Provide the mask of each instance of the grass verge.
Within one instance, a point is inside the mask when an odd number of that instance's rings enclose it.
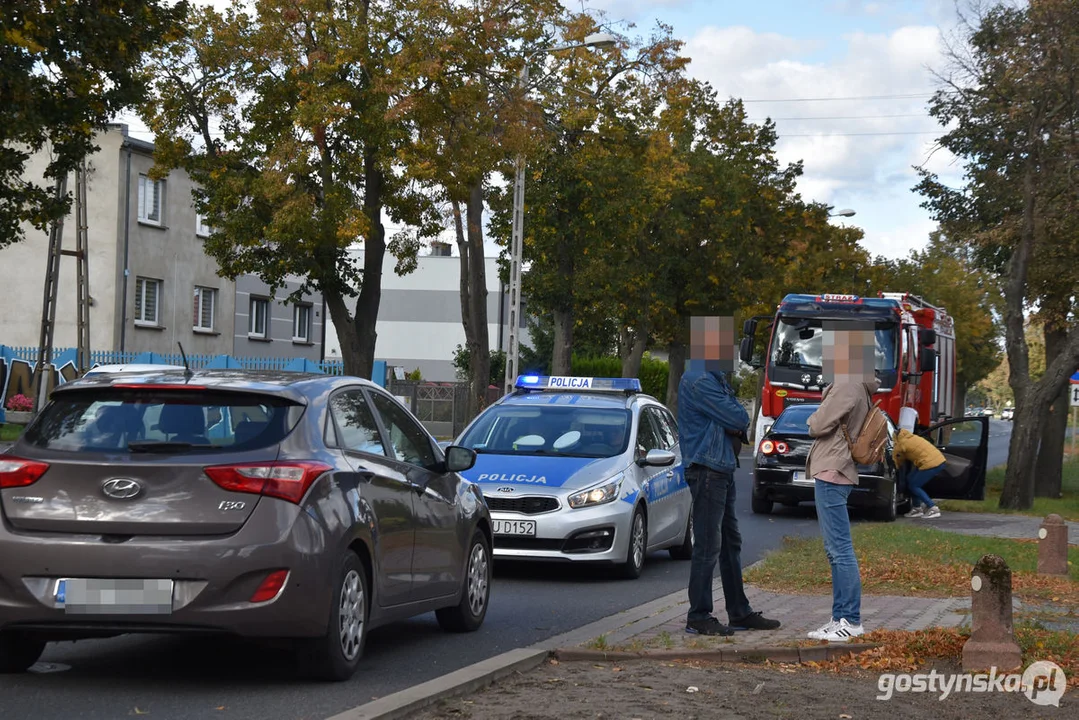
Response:
[[[1055,513],[1068,520],[1079,521],[1079,458],[1065,461],[1062,468],[1062,499],[1035,498],[1033,509],[1021,511],[1005,510],[998,507],[1005,476],[1005,467],[999,467],[989,471],[986,477],[986,495],[983,501],[942,500],[937,502],[942,510],[956,512],[971,512],[1005,514],[1019,514],[1043,517],[1051,513]]]
[[[1036,542],[961,535],[903,523],[860,524],[852,528],[853,543],[860,567],[864,593],[932,597],[964,597],[970,594],[970,570],[984,554],[996,554],[1004,558],[1013,572],[1013,592],[1022,599],[1049,602],[1072,607],[1079,606],[1079,582],[1076,569],[1079,565],[1079,548],[1069,549],[1070,578],[1056,578],[1036,575],[1038,547]],[[831,574],[820,538],[786,538],[779,550],[769,555],[761,564],[745,573],[745,581],[772,592],[831,593]]]
[[[4,424],[0,424],[0,441],[7,442],[15,441],[21,434],[24,426],[15,424],[6,423]]]
[[[936,628],[920,631],[894,631],[880,630],[867,633],[858,641],[880,643],[880,646],[856,655],[850,654],[824,663],[805,663],[809,668],[837,672],[856,670],[866,670],[879,673],[910,673],[921,672],[928,666],[962,663],[962,649],[969,636],[969,632],[951,628]],[[1074,634],[1066,631],[1050,631],[1031,625],[1022,624],[1015,627],[1015,636],[1023,655],[1023,666],[1042,660],[1054,662],[1063,669],[1071,687],[1079,687],[1079,647]]]

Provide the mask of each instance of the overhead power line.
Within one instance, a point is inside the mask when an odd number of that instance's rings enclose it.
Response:
[[[930,117],[924,113],[907,113],[905,114],[867,115],[849,116],[811,116],[789,117],[777,117],[768,119],[779,121],[793,121],[834,120],[886,119],[897,118],[911,118],[913,117],[926,118]]]
[[[741,100],[745,103],[772,103],[805,102],[843,101],[872,100],[912,99],[932,97],[932,93],[926,93],[922,94],[901,94],[891,95],[869,96],[834,97],[812,98],[761,99]]]
[[[943,133],[937,131],[926,131],[922,132],[876,132],[854,133],[833,133],[825,132],[801,134],[787,134],[781,133],[777,136],[781,138],[804,137],[840,137],[863,136],[883,136],[906,135],[939,135]]]

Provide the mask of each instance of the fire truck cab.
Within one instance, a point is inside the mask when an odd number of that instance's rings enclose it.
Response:
[[[909,293],[881,293],[875,298],[841,295],[788,294],[781,302],[775,315],[753,318],[745,322],[740,353],[743,362],[764,371],[760,408],[756,419],[755,438],[760,438],[783,409],[791,404],[818,402],[825,383],[822,373],[823,323],[830,321],[873,326],[876,337],[876,374],[881,383],[876,396],[886,414],[898,425],[903,414],[915,413],[917,430],[922,430],[934,423],[954,416],[956,387],[955,380],[956,361],[954,325],[946,312]],[[768,342],[763,356],[756,353],[756,333],[761,321],[768,321]]]

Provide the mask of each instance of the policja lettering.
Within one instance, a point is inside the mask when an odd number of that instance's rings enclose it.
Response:
[[[491,474],[479,474],[477,477],[477,482],[491,482],[533,484],[547,484],[546,477],[541,476],[518,474],[515,475],[507,474],[489,473]]]

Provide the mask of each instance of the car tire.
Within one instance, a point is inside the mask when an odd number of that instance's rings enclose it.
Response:
[[[478,528],[474,533],[469,547],[467,564],[462,584],[461,599],[457,605],[436,610],[436,618],[441,628],[448,632],[471,632],[477,630],[482,625],[489,605],[492,569],[491,549],[485,535]]]
[[[692,511],[687,520],[687,525],[682,544],[669,548],[668,552],[673,560],[691,560],[693,549],[693,534]]]
[[[647,520],[643,509],[639,504],[635,510],[631,521],[629,542],[627,548],[627,558],[620,568],[620,573],[624,579],[638,579],[642,572],[647,551]]]
[[[893,481],[889,500],[884,505],[877,508],[875,512],[876,519],[883,522],[893,522],[897,519],[898,513],[898,493],[897,486]]]
[[[45,649],[46,642],[22,633],[9,631],[0,633],[0,674],[6,674],[23,673],[36,663]]]
[[[758,514],[771,514],[773,509],[774,502],[763,497],[759,498],[755,495],[751,497],[751,508],[753,513]]]
[[[366,569],[357,555],[351,551],[347,551],[341,561],[334,585],[327,631],[326,635],[311,641],[309,646],[310,666],[316,678],[328,681],[344,681],[352,677],[362,657],[367,634],[370,600]]]

